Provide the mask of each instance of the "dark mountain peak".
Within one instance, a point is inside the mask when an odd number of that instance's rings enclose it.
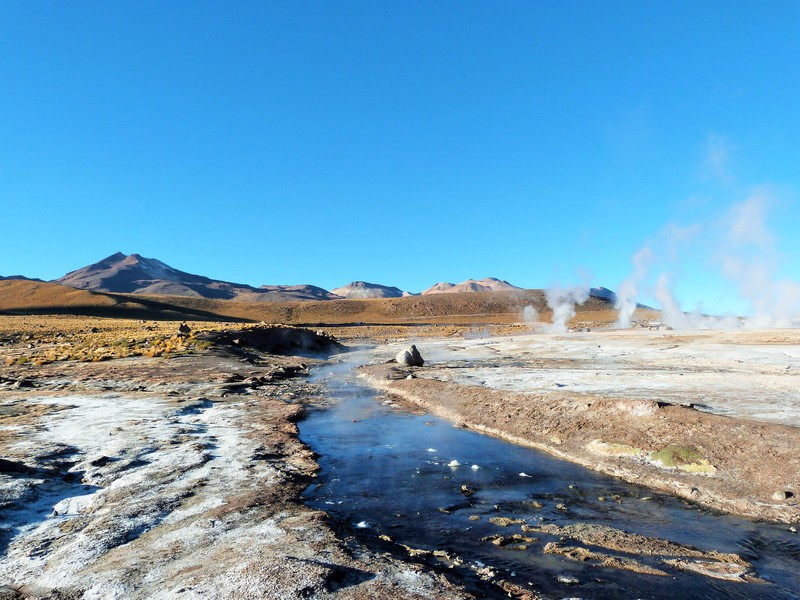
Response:
[[[75,288],[114,293],[157,294],[254,301],[266,301],[328,299],[333,297],[329,292],[313,286],[264,286],[258,289],[248,285],[216,280],[178,270],[155,258],[148,258],[136,253],[128,255],[118,252],[95,263],[71,272],[55,281]]]

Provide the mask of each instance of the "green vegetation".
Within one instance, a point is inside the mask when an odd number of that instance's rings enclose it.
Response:
[[[705,457],[701,450],[691,446],[668,445],[661,450],[650,453],[648,457],[649,461],[661,467],[676,468],[692,473],[709,474],[716,472],[716,468],[711,465]]]

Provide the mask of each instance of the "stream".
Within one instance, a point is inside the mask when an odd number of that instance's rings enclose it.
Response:
[[[552,598],[577,597],[596,600],[626,598],[658,599],[677,598],[800,598],[800,537],[783,526],[712,513],[682,500],[629,484],[539,452],[454,426],[450,422],[428,415],[411,414],[389,403],[342,365],[322,368],[314,377],[326,386],[331,407],[311,410],[299,424],[301,440],[319,455],[320,471],[317,482],[307,489],[305,499],[310,506],[324,511],[365,537],[390,536],[393,541],[424,550],[443,550],[475,567],[488,566],[497,576]],[[560,537],[539,532],[521,534],[536,541],[500,546],[485,538],[521,533],[520,523],[498,526],[497,517],[523,520],[529,525],[589,523],[668,540],[703,550],[736,553],[749,562],[761,582],[725,581],[666,566],[661,556],[632,555],[589,546],[592,550],[629,558],[667,572],[667,576],[650,575],[574,561],[562,555],[542,552],[547,542],[558,542]],[[565,545],[588,546],[569,539]]]

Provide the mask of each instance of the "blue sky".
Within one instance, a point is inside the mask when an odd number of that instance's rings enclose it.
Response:
[[[639,286],[646,301],[658,276],[665,272],[682,307],[747,311],[747,301],[736,298],[737,278],[727,266],[730,253],[768,271],[770,280],[800,281],[799,189],[800,185],[800,3],[794,2],[177,2],[8,2],[0,4],[0,272],[52,279],[118,251],[158,258],[178,269],[249,284],[311,283],[330,288],[358,279],[419,291],[438,281],[496,276],[528,288],[583,281],[616,289],[632,272],[631,258],[645,246],[653,256]],[[760,236],[732,247],[731,225],[744,206]]]

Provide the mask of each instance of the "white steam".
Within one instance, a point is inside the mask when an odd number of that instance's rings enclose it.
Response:
[[[639,288],[647,273],[647,270],[652,257],[652,251],[649,246],[645,246],[636,253],[632,258],[633,270],[629,278],[624,281],[619,287],[616,293],[617,298],[615,303],[615,307],[618,311],[618,317],[616,325],[622,328],[630,328],[632,317],[637,307],[637,300],[639,293]]]
[[[619,287],[617,294],[618,326],[628,327],[643,289],[652,293],[665,323],[675,329],[734,329],[742,326],[742,321],[734,317],[717,317],[683,311],[671,285],[681,265],[678,259],[681,254],[692,256],[694,266],[716,267],[724,278],[734,284],[740,298],[748,307],[745,325],[751,327],[795,327],[800,325],[800,283],[777,276],[779,261],[776,238],[768,225],[768,213],[775,201],[768,188],[757,188],[743,200],[733,204],[722,219],[701,225],[696,224],[681,228],[671,224],[632,256],[632,273]],[[703,239],[699,240],[701,230]]]
[[[523,322],[528,323],[535,323],[539,321],[539,314],[536,308],[532,305],[528,305],[523,308],[522,314]]]
[[[674,329],[690,329],[690,321],[687,315],[681,309],[670,288],[668,276],[663,272],[658,278],[655,290],[655,297],[660,306],[662,313],[662,319],[666,324]]]
[[[567,333],[567,322],[576,315],[575,304],[582,304],[588,300],[590,291],[589,286],[576,286],[569,288],[550,288],[545,291],[547,303],[552,311],[552,323],[544,329],[549,333]]]
[[[788,327],[797,326],[800,315],[800,285],[796,282],[776,276],[778,257],[775,238],[767,225],[767,214],[774,199],[766,189],[757,189],[746,199],[733,205],[725,220],[728,235],[720,253],[720,262],[723,275],[736,285],[741,298],[749,304],[751,312],[747,325],[754,327]]]

